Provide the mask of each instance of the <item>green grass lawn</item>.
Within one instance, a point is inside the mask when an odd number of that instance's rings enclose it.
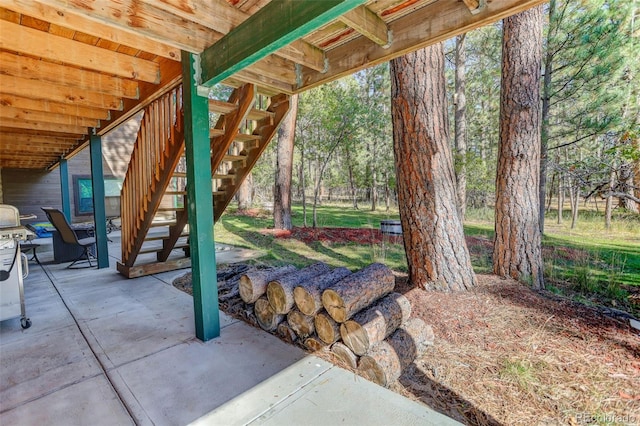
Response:
[[[557,217],[551,213],[546,222],[546,231],[543,239],[545,270],[545,278],[549,290],[579,298],[593,299],[600,303],[625,305],[630,288],[640,287],[640,216],[617,213],[612,230],[606,232],[601,212],[583,212],[576,228],[572,230],[568,218],[561,226],[555,223]],[[407,265],[402,244],[370,244],[313,242],[307,243],[293,239],[276,238],[271,235],[262,235],[259,230],[273,227],[272,215],[266,212],[257,216],[238,215],[232,210],[223,216],[214,228],[216,241],[263,251],[265,255],[255,262],[270,265],[293,264],[300,267],[321,261],[335,267],[345,266],[353,270],[361,268],[373,262],[381,262],[398,271],[407,271]],[[374,212],[366,209],[354,210],[350,205],[323,205],[318,208],[318,222],[320,227],[379,228],[381,220],[399,218],[397,210],[386,211],[382,208]],[[464,226],[466,235],[492,241],[493,235],[493,212],[487,209],[481,210],[470,209]],[[477,273],[491,273],[491,249],[485,244],[470,245],[473,266]],[[301,205],[294,205],[292,221],[297,228],[303,226],[303,214]],[[311,208],[307,212],[307,224],[311,224]]]

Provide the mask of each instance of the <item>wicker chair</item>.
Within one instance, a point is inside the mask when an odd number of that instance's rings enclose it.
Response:
[[[62,239],[67,244],[76,245],[82,248],[82,254],[73,260],[71,264],[66,267],[69,269],[80,269],[72,267],[78,262],[85,261],[89,262],[89,266],[84,266],[80,268],[92,267],[91,259],[96,257],[91,253],[90,248],[95,245],[96,241],[95,237],[91,237],[78,239],[77,235],[69,223],[64,215],[60,210],[53,208],[42,208],[51,224],[56,228]]]

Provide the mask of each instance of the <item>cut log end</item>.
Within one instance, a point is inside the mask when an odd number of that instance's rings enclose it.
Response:
[[[356,370],[358,361],[358,357],[345,345],[339,342],[335,342],[331,347],[331,351],[336,358],[343,364],[347,367],[353,370]]]
[[[339,326],[330,316],[325,313],[319,313],[315,316],[315,320],[314,320],[316,332],[319,338],[325,343],[330,344],[336,342],[340,337]]]
[[[328,289],[323,292],[322,297],[322,301],[323,305],[329,314],[336,322],[341,323],[346,320],[347,313],[345,308],[344,303],[340,295],[335,291],[331,289]]]
[[[279,315],[274,312],[269,302],[266,298],[260,298],[255,302],[254,307],[255,316],[259,326],[263,329],[267,331],[274,331],[277,327],[280,322],[284,319],[284,315]]]
[[[286,296],[282,287],[276,281],[272,281],[268,284],[266,292],[267,297],[273,309],[276,313],[283,314],[287,314],[286,307]]]
[[[292,310],[287,316],[287,320],[291,328],[299,337],[304,338],[314,333],[315,329],[313,317],[307,316],[296,310]]]
[[[327,346],[326,344],[316,337],[309,337],[304,341],[304,345],[307,349],[315,352],[316,351],[322,350],[326,348]]]
[[[296,305],[301,312],[306,315],[314,315],[315,313],[316,305],[313,297],[303,286],[299,286],[294,289],[294,298]]]
[[[374,359],[368,356],[364,356],[360,358],[358,365],[358,374],[359,374],[366,379],[375,383],[381,386],[387,387],[389,383],[388,382],[386,373]]]
[[[351,320],[349,320],[340,325],[340,335],[347,346],[357,355],[363,355],[366,353],[370,346],[368,335],[363,326],[356,322]]]
[[[256,300],[252,300],[253,296],[253,290],[250,278],[246,275],[241,275],[239,282],[239,292],[240,296],[245,303],[254,303]]]

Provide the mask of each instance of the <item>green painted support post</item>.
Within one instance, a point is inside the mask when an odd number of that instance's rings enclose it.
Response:
[[[97,248],[98,268],[109,268],[109,263],[106,227],[105,190],[103,172],[101,137],[92,133],[90,137],[90,152],[92,181],[93,203],[96,242]]]
[[[67,220],[71,223],[71,215],[70,198],[67,160],[65,158],[61,158],[59,165],[61,192],[62,211]]]
[[[214,85],[292,42],[308,34],[362,4],[367,0],[332,0],[312,1],[290,0],[273,0],[200,54],[202,65],[202,84],[209,87]]]
[[[215,257],[215,246],[213,232],[213,201],[211,177],[208,98],[197,95],[197,86],[194,54],[182,51],[183,83],[183,97],[185,136],[185,150],[187,170],[187,191],[191,262],[192,262],[192,282],[195,318],[196,337],[203,341],[207,341],[220,335],[220,327]]]

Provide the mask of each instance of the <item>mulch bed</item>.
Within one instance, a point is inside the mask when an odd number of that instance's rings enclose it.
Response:
[[[546,292],[537,292],[515,281],[490,275],[478,275],[478,286],[469,291],[453,293],[428,292],[409,286],[406,275],[397,273],[396,290],[405,294],[412,303],[412,316],[420,318],[433,327],[436,338],[434,346],[408,368],[392,389],[466,424],[489,425],[529,425],[640,424],[640,334],[625,321],[605,315],[606,310],[588,307]],[[365,244],[381,242],[380,230],[333,228],[329,229],[295,228],[291,233],[271,233],[279,238],[296,238],[302,241],[353,242]],[[221,281],[228,282],[242,267],[234,266],[235,270],[220,269],[218,273],[227,274]],[[475,238],[472,246],[491,249],[491,241]],[[190,293],[190,278],[176,281],[176,286]],[[570,257],[579,255],[570,249],[554,255]],[[226,290],[223,283],[220,300],[228,299],[223,294]],[[232,306],[222,302],[222,310]]]

